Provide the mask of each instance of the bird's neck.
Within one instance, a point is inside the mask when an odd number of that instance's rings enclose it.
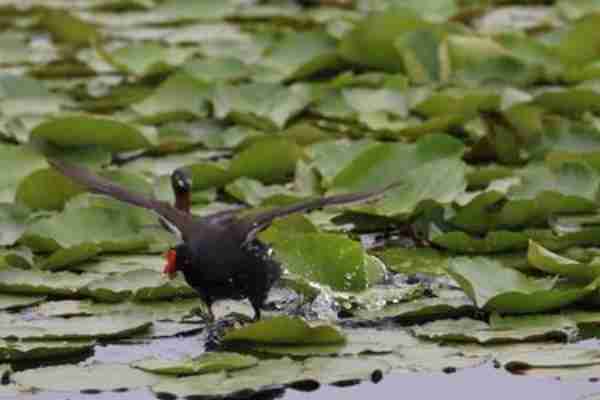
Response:
[[[191,195],[189,191],[184,191],[186,192],[180,192],[176,193],[175,198],[175,208],[181,211],[188,213],[190,213],[191,201]]]

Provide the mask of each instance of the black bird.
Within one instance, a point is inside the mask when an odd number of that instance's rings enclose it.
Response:
[[[167,263],[163,271],[172,279],[177,271],[181,271],[189,285],[194,288],[208,307],[212,319],[211,305],[215,300],[229,298],[238,300],[248,297],[255,312],[255,320],[260,319],[262,307],[272,286],[281,277],[281,267],[271,256],[271,248],[257,239],[258,233],[269,226],[274,219],[296,213],[309,211],[327,206],[369,200],[399,184],[395,183],[378,190],[322,197],[249,215],[240,215],[239,209],[218,212],[204,217],[193,216],[190,212],[191,180],[182,169],[172,172],[171,181],[176,200],[174,206],[126,189],[84,168],[51,158],[49,163],[60,172],[91,192],[103,194],[124,202],[154,211],[171,227],[175,228],[181,235],[182,242],[166,253]]]

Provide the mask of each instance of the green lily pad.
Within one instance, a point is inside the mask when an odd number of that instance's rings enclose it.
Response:
[[[49,359],[66,358],[90,352],[93,348],[94,342],[82,342],[78,341],[62,342],[47,342],[27,341],[29,342],[0,340],[0,361],[7,361],[11,362],[28,360],[40,360]]]
[[[15,197],[16,202],[35,210],[43,209],[46,210],[61,210],[66,200],[82,192],[81,188],[60,173],[53,169],[42,169],[34,172],[22,180],[18,186]]]
[[[184,119],[189,116],[198,117],[205,117],[208,113],[208,100],[212,92],[210,87],[185,73],[180,72],[171,76],[166,80],[149,96],[145,98],[140,102],[132,105],[132,108],[142,116],[142,120],[147,123],[150,122],[156,123],[172,120]]]
[[[302,319],[283,316],[262,320],[235,330],[228,331],[223,339],[225,343],[241,342],[250,343],[278,345],[311,345],[318,344],[322,345],[341,344],[345,342],[345,337],[339,330],[332,326],[328,325],[322,325],[312,326]]]
[[[46,219],[42,219],[30,225],[22,238],[22,242],[26,244],[35,250],[46,251],[52,251],[84,244],[91,244],[99,246],[103,251],[127,251],[146,248],[149,240],[131,223],[131,214],[125,213],[123,209],[114,209],[98,207],[88,208],[68,208],[62,213]],[[91,231],[89,227],[95,227]]]
[[[178,279],[173,281],[167,280],[158,272],[145,269],[141,269],[113,275],[94,281],[87,285],[85,290],[93,298],[99,301],[110,302],[118,302],[128,298],[137,301],[154,301],[196,295],[195,291],[182,280]]]
[[[316,31],[309,32],[287,32],[282,39],[276,42],[275,46],[269,50],[267,57],[262,60],[260,64],[280,71],[285,78],[295,80],[310,76],[322,70],[339,68],[342,65],[336,54],[336,44],[335,40],[324,32]]]
[[[26,115],[36,115],[40,116],[59,112],[63,107],[71,104],[68,98],[65,96],[51,92],[43,82],[34,79],[12,75],[4,74],[0,76],[0,110],[4,116],[10,117],[14,117]]]
[[[600,276],[600,265],[590,264],[586,264],[561,256],[550,251],[533,241],[530,241],[527,256],[529,263],[536,268],[548,273],[556,274],[581,282],[588,283]]]
[[[269,354],[285,355],[295,357],[322,356],[344,356],[348,355],[387,354],[394,352],[398,348],[407,348],[421,343],[405,330],[399,330],[389,331],[370,328],[361,328],[359,329],[345,329],[343,332],[347,339],[345,343],[324,345],[323,344],[291,345],[283,345],[253,344],[252,350],[260,353]]]
[[[78,264],[94,257],[102,251],[101,247],[94,244],[86,243],[76,245],[66,248],[62,248],[56,251],[49,257],[44,260],[39,266],[41,270],[58,270],[71,269]]]
[[[159,379],[154,375],[120,364],[99,364],[87,366],[78,366],[74,365],[45,367],[23,371],[13,375],[14,381],[21,386],[52,391],[60,391],[77,392],[94,390],[109,391],[126,388],[131,389],[142,388],[157,383]]]
[[[275,256],[291,272],[311,281],[327,285],[335,290],[348,291],[359,291],[365,289],[368,283],[365,265],[365,253],[359,243],[339,235],[326,233],[317,233],[287,232],[276,229],[271,229],[264,232],[261,236],[262,240],[272,245],[275,251]]]
[[[87,116],[68,116],[54,118],[39,125],[34,128],[31,133],[32,137],[44,139],[60,147],[101,146],[114,152],[127,151],[146,148],[150,146],[149,142],[135,126],[112,119]]]
[[[144,371],[164,375],[198,375],[223,371],[228,371],[252,367],[258,365],[258,359],[252,356],[235,353],[219,352],[210,352],[194,358],[188,358],[181,360],[163,360],[151,358],[135,362],[131,365]]]
[[[5,202],[13,202],[18,185],[22,179],[31,173],[37,170],[46,168],[47,164],[43,156],[28,147],[5,144],[0,143],[0,167],[4,172],[0,178],[0,201]]]
[[[12,268],[0,269],[0,291],[6,293],[29,295],[51,295],[71,297],[80,296],[84,287],[91,282],[102,276],[95,274],[76,274],[68,272],[63,272],[53,273],[45,271],[35,270],[27,270]]]
[[[527,316],[515,322],[500,324],[496,327],[492,324],[467,318],[455,320],[439,320],[420,326],[413,327],[412,329],[416,336],[420,338],[444,342],[463,342],[468,343],[491,344],[516,343],[516,342],[557,340],[566,341],[575,327],[574,323],[566,318],[550,316],[532,317]]]
[[[376,320],[389,319],[401,322],[418,322],[455,317],[462,317],[472,315],[476,309],[473,303],[463,292],[446,290],[439,293],[439,297],[418,299],[397,304],[391,304],[386,306],[379,310],[374,311],[370,310],[360,310],[354,313],[354,317],[364,320]]]
[[[295,362],[288,358],[261,361],[256,367],[226,373],[222,372],[162,381],[151,388],[155,394],[166,393],[180,397],[192,396],[200,394],[204,396],[224,396],[239,392],[250,393],[257,392],[264,388],[293,382],[300,377],[303,369],[301,363]]]
[[[450,203],[466,189],[465,164],[460,160],[463,150],[462,144],[454,139],[444,135],[428,135],[415,144],[393,143],[395,144],[383,143],[365,150],[333,179],[333,191],[358,191],[379,188],[394,182],[404,183],[399,187],[389,190],[383,198],[372,206],[359,207],[360,210],[380,215],[391,216],[401,214],[411,214],[423,201],[432,200],[442,203]]]
[[[376,254],[385,264],[388,269],[397,273],[409,274],[415,274],[419,273],[434,276],[445,275],[449,258],[444,254],[434,249],[428,248],[390,248],[383,251],[378,251]]]
[[[6,339],[31,340],[74,340],[126,338],[146,331],[153,325],[146,318],[124,314],[109,315],[88,317],[75,317],[67,319],[59,318],[45,320],[23,321],[13,321],[10,326],[0,327],[0,337]]]
[[[5,203],[0,203],[0,246],[13,246],[26,229],[26,222],[29,215],[29,210],[26,208],[21,206]]]
[[[515,251],[527,249],[528,238],[526,234],[520,232],[504,231],[492,231],[483,237],[474,237],[460,231],[455,231],[437,234],[430,238],[433,243],[446,249],[460,253],[473,254],[480,254],[501,253],[509,251]]]
[[[563,307],[581,299],[595,290],[594,283],[585,287],[566,289],[555,287],[555,281],[546,279],[533,279],[518,271],[505,267],[498,261],[490,258],[480,257],[468,258],[464,256],[450,260],[448,271],[459,283],[463,289],[479,308],[502,313],[517,314],[547,311]]]
[[[212,101],[215,115],[219,119],[229,118],[255,127],[259,129],[270,130],[281,129],[285,127],[289,119],[301,112],[308,104],[310,100],[310,93],[306,87],[295,85],[288,87],[275,84],[263,83],[254,83],[235,86],[217,83]]]
[[[357,64],[393,72],[401,72],[404,68],[404,64],[394,45],[396,38],[405,33],[419,29],[426,29],[432,25],[403,10],[388,11],[379,13],[374,13],[361,20],[354,29],[344,36],[339,46],[340,54],[347,60]],[[371,51],[377,48],[377,52]]]
[[[129,45],[110,52],[107,51],[101,47],[97,47],[99,55],[107,62],[120,71],[140,77],[167,73],[172,70],[175,66],[182,64],[192,53],[190,50],[174,47],[165,46],[157,42],[144,42]]]
[[[100,35],[99,32],[95,26],[63,10],[57,10],[47,9],[42,14],[39,25],[51,33],[54,39],[60,42],[68,43],[77,46],[84,46],[88,45],[93,41],[98,39]]]
[[[33,306],[38,304],[44,301],[46,297],[40,296],[21,296],[4,294],[0,294],[0,310],[7,310],[18,309]]]

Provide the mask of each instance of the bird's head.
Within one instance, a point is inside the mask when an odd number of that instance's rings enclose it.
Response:
[[[173,279],[176,275],[178,271],[183,271],[191,264],[191,260],[190,253],[188,247],[184,242],[168,250],[165,255],[166,261],[165,267],[163,269],[163,274],[167,276],[169,279]]]
[[[192,181],[188,173],[181,169],[176,169],[171,175],[171,184],[175,197],[175,207],[180,210],[189,213],[191,205],[191,193]]]

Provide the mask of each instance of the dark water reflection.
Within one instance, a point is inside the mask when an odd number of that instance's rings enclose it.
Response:
[[[379,383],[364,382],[353,386],[322,386],[316,390],[316,386],[301,387],[297,389],[275,390],[250,397],[253,400],[283,399],[288,400],[328,400],[332,399],[363,400],[370,398],[383,399],[454,399],[469,400],[473,399],[498,400],[540,399],[547,400],[586,400],[600,394],[600,383],[593,383],[585,381],[577,381],[565,382],[549,378],[530,377],[510,375],[501,369],[496,369],[491,365],[464,370],[453,374],[435,373],[427,374],[405,373],[393,373],[384,377]],[[96,394],[41,393],[34,395],[22,395],[17,400],[155,400],[156,396],[146,389],[128,392],[107,392]],[[168,396],[160,400],[170,400],[175,398]]]

